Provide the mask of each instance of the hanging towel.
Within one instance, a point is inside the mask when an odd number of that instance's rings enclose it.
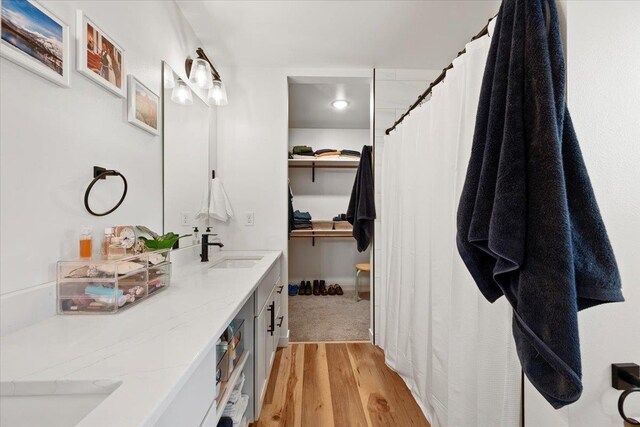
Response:
[[[457,246],[461,256],[483,295],[491,302],[504,295],[513,307],[512,329],[521,365],[529,380],[555,409],[579,400],[582,390],[577,311],[603,303],[623,301],[620,278],[613,252],[598,208],[566,104],[564,59],[556,6],[554,0],[504,0],[499,12],[483,79],[471,156],[457,215]]]
[[[363,149],[352,192],[346,216],[347,221],[353,225],[353,236],[357,242],[357,247],[359,252],[365,251],[368,247],[373,237],[374,221],[376,217],[374,193],[374,179],[372,167],[372,146],[364,146]]]
[[[225,191],[222,183],[219,178],[213,178],[211,185],[211,192],[209,206],[209,213],[212,218],[225,222],[234,216],[232,208]]]
[[[209,187],[208,182],[203,189],[203,195],[201,201],[201,205],[195,217],[197,219],[208,219],[209,215]]]

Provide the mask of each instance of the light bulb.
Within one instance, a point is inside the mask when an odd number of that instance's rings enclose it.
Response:
[[[342,110],[348,107],[349,106],[349,102],[345,100],[336,100],[332,102],[332,106],[336,109],[338,110]]]
[[[220,106],[227,105],[228,101],[225,87],[221,80],[215,80],[213,83],[213,87],[209,90],[208,95],[208,99],[214,103],[214,105]]]
[[[182,105],[189,105],[193,104],[193,98],[191,90],[185,82],[180,79],[178,79],[175,86],[172,91],[171,100],[176,103]]]
[[[213,85],[213,80],[210,65],[203,59],[198,58],[193,60],[191,67],[189,75],[189,80],[198,87],[202,89],[210,89]]]

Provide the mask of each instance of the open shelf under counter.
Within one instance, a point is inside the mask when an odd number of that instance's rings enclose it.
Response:
[[[296,159],[288,159],[288,164],[289,168],[304,168],[312,170],[312,182],[315,182],[315,169],[319,168],[326,169],[357,169],[360,162],[360,158],[347,157],[316,158],[312,157],[308,159],[294,158]]]
[[[223,388],[220,395],[213,403],[210,408],[201,425],[203,427],[216,427],[223,413],[225,407],[229,401],[232,392],[239,380],[250,355],[250,351],[247,350],[242,353],[238,362],[235,366],[230,376],[228,381],[224,382],[222,386]]]

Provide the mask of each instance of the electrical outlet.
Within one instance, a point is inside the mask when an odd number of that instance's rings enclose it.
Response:
[[[245,226],[253,226],[255,221],[255,217],[254,212],[250,211],[246,211],[248,212],[245,212]]]
[[[190,222],[191,214],[188,212],[181,212],[181,225],[183,226],[187,226],[191,225],[191,220]]]

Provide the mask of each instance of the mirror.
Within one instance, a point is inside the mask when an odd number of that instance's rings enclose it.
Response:
[[[208,190],[211,171],[209,164],[210,136],[210,108],[191,85],[189,81],[182,78],[164,61],[162,79],[164,83],[162,100],[163,124],[163,233],[173,232],[181,235],[192,233],[194,226],[206,226],[207,219],[196,219]],[[193,242],[192,238],[180,239],[180,247],[190,246]]]

